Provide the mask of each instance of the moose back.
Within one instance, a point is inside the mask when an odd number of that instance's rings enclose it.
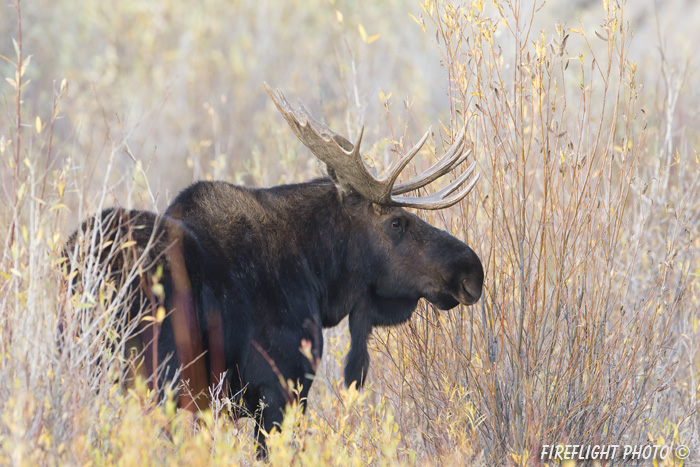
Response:
[[[443,310],[478,302],[482,291],[483,269],[479,258],[470,247],[446,232],[430,225],[403,208],[440,209],[456,204],[468,194],[479,176],[473,177],[474,163],[438,192],[421,198],[407,195],[462,166],[468,154],[463,130],[443,157],[427,171],[403,183],[395,183],[403,169],[418,152],[429,134],[398,160],[382,179],[369,174],[360,155],[361,132],[355,145],[316,121],[301,104],[294,110],[279,89],[276,93],[266,86],[268,93],[298,138],[327,166],[328,177],[302,183],[255,190],[222,182],[197,182],[180,193],[161,217],[147,211],[106,210],[85,222],[69,239],[66,250],[73,269],[78,271],[88,256],[96,258],[108,278],[123,282],[129,291],[125,322],[136,320],[150,309],[166,311],[160,320],[142,321],[137,327],[144,349],[144,365],[153,385],[161,388],[174,381],[188,381],[189,391],[179,393],[179,406],[202,406],[210,388],[224,372],[226,385],[252,414],[262,407],[256,436],[264,450],[264,437],[258,428],[270,429],[282,420],[284,407],[294,397],[285,381],[301,385],[301,400],[305,399],[323,349],[322,328],[334,326],[348,316],[352,344],[344,368],[345,383],[363,385],[369,366],[367,343],[373,327],[399,324],[408,320],[422,297]],[[126,274],[139,262],[138,274]]]

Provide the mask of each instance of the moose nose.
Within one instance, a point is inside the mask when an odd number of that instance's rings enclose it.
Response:
[[[484,271],[482,263],[474,251],[467,247],[467,253],[463,257],[465,261],[462,265],[462,271],[460,285],[460,296],[458,300],[465,305],[472,305],[478,302],[482,294],[484,278]]]
[[[464,279],[461,283],[465,299],[465,305],[472,305],[478,301],[482,293],[482,281],[471,279]]]

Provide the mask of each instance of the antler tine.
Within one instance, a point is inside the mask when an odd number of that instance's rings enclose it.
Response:
[[[392,195],[399,195],[423,187],[439,178],[447,173],[455,167],[460,165],[467,158],[471,151],[470,149],[466,154],[462,154],[466,145],[465,134],[466,125],[462,129],[452,145],[439,161],[421,174],[410,180],[399,184],[393,187],[392,191]]]
[[[308,123],[313,127],[315,131],[321,135],[324,132],[334,139],[341,147],[347,151],[352,151],[354,145],[348,140],[346,138],[330,129],[327,125],[319,122],[308,110],[303,103],[301,99],[298,99],[298,105],[306,118]],[[359,150],[359,143],[364,130],[363,126],[360,131],[360,137],[357,144]]]
[[[476,174],[472,181],[462,190],[455,195],[446,198],[453,193],[471,176],[475,169],[477,163],[473,162],[470,167],[455,180],[447,186],[431,195],[420,197],[392,196],[392,205],[396,206],[417,208],[421,209],[434,210],[442,209],[453,205],[460,201],[471,192],[480,177],[480,174]]]
[[[298,116],[296,112],[291,106],[285,96],[278,87],[276,90],[279,96],[275,94],[275,93],[265,81],[264,84],[265,88],[278,110],[285,119],[296,136],[300,139],[301,135],[299,127],[302,123],[300,120],[305,120],[304,116]]]
[[[390,167],[386,176],[381,179],[393,186],[396,180],[402,171],[406,166],[415,156],[423,146],[429,135],[431,130],[430,127],[419,141],[413,148]],[[393,193],[393,187],[392,189],[392,195]]]

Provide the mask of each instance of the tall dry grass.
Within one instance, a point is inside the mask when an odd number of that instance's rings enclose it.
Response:
[[[531,30],[537,7],[516,1],[486,7],[479,1],[459,5],[425,2],[422,21],[434,22],[444,61],[448,66],[452,129],[465,119],[484,176],[477,202],[463,204],[461,213],[445,223],[480,251],[486,270],[485,295],[479,305],[460,314],[440,314],[427,307],[421,317],[404,328],[385,332],[380,339],[383,362],[396,370],[382,373],[382,385],[398,388],[397,419],[424,432],[424,447],[430,454],[451,457],[466,432],[487,458],[525,466],[537,462],[543,444],[698,444],[697,320],[699,203],[696,135],[682,133],[673,115],[688,78],[676,70],[664,69],[666,95],[642,97],[636,64],[628,53],[632,33],[621,5],[604,1],[601,27],[589,32],[578,25],[558,24],[548,32]]]
[[[642,83],[631,51],[632,27],[619,4],[602,1],[597,26],[548,24],[542,32],[534,26],[543,13],[531,4],[515,0],[486,5],[477,0],[461,4],[427,1],[403,10],[406,30],[381,32],[388,44],[436,44],[447,79],[427,86],[415,63],[391,65],[422,85],[408,84],[431,98],[446,88],[449,108],[416,169],[428,164],[465,122],[482,178],[477,193],[458,208],[429,217],[432,222],[465,239],[480,255],[487,273],[483,299],[477,306],[445,313],[424,305],[408,325],[375,331],[369,389],[359,392],[342,388],[340,367],[349,344],[344,326],[326,331],[326,352],[305,416],[294,406],[269,444],[271,464],[370,464],[537,465],[541,444],[687,444],[698,453],[698,305],[700,265],[697,136],[688,102],[694,69],[676,68],[663,58],[645,67],[657,67],[658,83]],[[255,66],[236,54],[255,48],[245,30],[264,23],[261,13],[267,5],[241,7],[241,18],[255,17],[232,33],[237,45],[228,54],[182,58],[179,49],[199,40],[217,51],[216,28],[208,29],[180,3],[143,8],[130,2],[113,13],[114,27],[99,4],[87,2],[86,16],[132,35],[130,44],[105,34],[105,55],[92,51],[98,73],[71,90],[71,81],[50,83],[31,53],[47,62],[46,51],[27,50],[26,37],[37,39],[37,25],[27,26],[27,18],[46,21],[45,12],[14,0],[13,50],[4,62],[7,82],[0,140],[3,186],[0,288],[0,464],[255,464],[250,421],[229,416],[233,409],[225,396],[195,418],[176,410],[172,400],[159,401],[141,380],[126,389],[115,382],[127,366],[118,311],[128,299],[119,283],[100,286],[104,273],[89,264],[82,270],[80,294],[70,294],[70,273],[61,268],[65,240],[80,219],[113,203],[161,210],[171,192],[193,178],[217,178],[268,183],[309,178],[317,170],[267,106],[263,111],[251,89],[258,77],[245,71],[275,58],[259,57]],[[337,91],[300,88],[293,94],[318,96],[333,127],[354,132],[363,120],[363,72],[338,65]],[[429,119],[408,99],[397,112],[401,97],[378,92],[386,108],[366,120],[384,122],[392,136],[372,146],[380,167]],[[339,26],[333,39],[356,51],[347,23],[362,13],[356,7],[332,3],[315,16],[302,8],[300,23],[313,30],[329,19]],[[218,66],[230,59],[241,81],[227,98],[215,102],[202,96],[200,82],[219,90]],[[167,83],[168,72],[197,65],[173,86],[183,86],[153,102],[135,83]],[[130,88],[143,109],[117,117],[109,113]],[[168,27],[148,28],[176,13],[183,34],[169,42]],[[62,47],[92,33],[81,26],[61,37]],[[365,22],[365,33],[352,36],[361,47],[370,47],[373,29]],[[313,40],[295,52],[293,63],[304,62],[303,51],[324,46]],[[362,48],[352,66],[378,59]],[[238,142],[245,141],[244,157],[234,160]],[[161,56],[158,41],[177,44]],[[366,9],[380,23],[387,11]],[[69,331],[70,339],[59,339],[59,322]],[[208,7],[226,17],[221,5],[212,1]],[[163,172],[180,161],[186,171]],[[290,6],[276,14],[295,15]],[[151,150],[162,139],[164,148]]]

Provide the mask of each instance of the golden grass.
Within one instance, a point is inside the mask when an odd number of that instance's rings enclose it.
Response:
[[[341,365],[349,344],[345,327],[325,331],[326,350],[305,414],[290,406],[281,431],[270,434],[271,465],[364,465],[368,464],[537,465],[542,444],[686,444],[698,455],[700,426],[698,414],[700,255],[700,169],[686,96],[693,74],[659,59],[644,74],[660,76],[658,87],[639,82],[639,66],[630,55],[631,26],[617,3],[602,1],[599,26],[592,31],[579,24],[551,24],[542,32],[531,27],[542,13],[518,0],[486,5],[477,0],[457,5],[441,0],[406,9],[405,22],[415,43],[436,42],[448,80],[431,86],[447,89],[449,108],[439,129],[445,147],[465,121],[482,178],[474,195],[454,209],[429,216],[431,222],[465,239],[481,257],[486,271],[485,295],[477,306],[445,313],[423,304],[410,324],[374,331],[369,387],[360,392],[342,387]],[[200,65],[201,76],[186,74],[186,89],[217,86],[216,63],[233,63],[231,76],[243,76],[251,37],[233,31],[237,46],[229,57],[219,57],[214,39],[218,21],[208,29],[194,16],[180,19],[182,28],[211,47],[212,55],[180,60],[174,40],[162,57],[157,43],[170,32],[148,22],[187,12],[183,3],[141,11],[136,2],[128,2],[108,22],[97,2],[84,12],[102,28],[112,21],[133,37],[132,47],[151,52],[153,64],[128,49],[123,59],[100,54],[111,74],[91,75],[96,88],[70,92],[70,79],[42,90],[41,63],[30,62],[16,23],[16,55],[6,59],[5,109],[0,137],[4,197],[0,214],[0,464],[247,465],[255,462],[251,421],[228,416],[232,406],[224,398],[196,416],[177,411],[172,401],[159,402],[140,380],[127,390],[115,382],[125,364],[114,315],[124,300],[88,286],[81,295],[70,296],[60,266],[64,241],[81,218],[118,200],[129,206],[161,210],[171,192],[193,178],[226,178],[240,182],[269,184],[309,178],[317,171],[272,112],[255,112],[247,80],[231,84],[236,99],[213,102],[176,90],[151,105],[139,118],[112,118],[112,102],[130,89],[140,97],[150,79],[166,86],[169,66]],[[366,50],[384,41],[401,44],[406,32],[382,32],[380,41],[368,25],[348,40],[358,9],[330,2],[308,17],[285,8],[281,14],[299,14],[311,29],[332,20],[349,50],[362,50],[357,64],[372,57]],[[307,87],[289,94],[322,97],[328,116],[350,109],[334,127],[356,131],[362,115],[354,69],[337,66],[347,98],[335,100]],[[408,146],[409,121],[425,122],[409,104],[405,119],[391,114],[389,91],[380,94],[393,135],[373,148],[388,159],[394,146]],[[57,351],[58,319],[64,320],[76,336]],[[184,146],[171,157],[153,148],[158,138]],[[131,150],[135,134],[149,133],[151,147]],[[230,134],[242,141],[244,158],[228,160],[237,147]],[[188,139],[155,121],[176,121]],[[303,51],[294,50],[294,65],[305,66]],[[367,9],[379,25],[386,10]],[[179,164],[188,168],[163,175],[165,168]],[[428,164],[433,156],[429,149],[416,164]],[[34,39],[41,24],[30,24],[26,28]],[[186,115],[194,107],[209,119]],[[121,74],[120,59],[132,66]],[[84,284],[99,283],[96,272]],[[250,4],[240,11],[256,16]]]

